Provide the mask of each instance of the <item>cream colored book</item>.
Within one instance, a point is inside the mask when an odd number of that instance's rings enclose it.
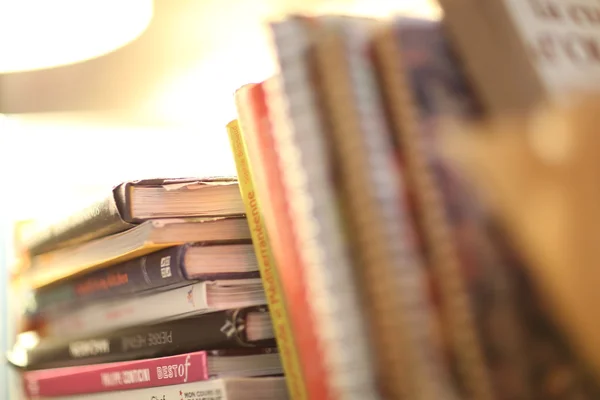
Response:
[[[566,95],[574,91],[599,91],[600,86],[600,3],[594,0],[439,0],[444,12],[444,23],[455,50],[487,111],[492,113],[521,112],[547,101],[562,101]]]

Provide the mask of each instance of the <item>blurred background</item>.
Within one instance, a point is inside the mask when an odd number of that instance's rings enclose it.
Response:
[[[56,213],[58,208],[69,208],[64,199],[86,196],[97,187],[103,188],[125,179],[156,175],[232,174],[234,170],[223,126],[235,116],[232,94],[242,84],[263,80],[274,72],[265,22],[288,11],[316,12],[337,10],[374,15],[400,10],[409,14],[429,14],[437,11],[425,0],[375,0],[363,1],[341,0],[129,0],[125,1],[63,0],[0,0],[0,145],[3,151],[0,168],[9,195],[4,195],[10,218],[38,217],[29,213]],[[162,142],[167,137],[179,146],[167,149]],[[44,192],[44,202],[37,196]]]
[[[0,178],[2,184],[0,215],[0,333],[0,350],[3,354],[10,340],[10,312],[6,296],[6,282],[12,261],[10,238],[14,222],[19,220],[53,218],[124,180],[151,177],[230,175],[236,173],[223,126],[235,116],[232,94],[242,84],[263,80],[274,72],[265,22],[289,11],[321,12],[330,11],[376,15],[397,11],[417,15],[430,15],[438,10],[425,0],[146,0],[0,0]],[[9,398],[7,390],[18,381],[9,377],[9,371],[0,362],[0,398]]]

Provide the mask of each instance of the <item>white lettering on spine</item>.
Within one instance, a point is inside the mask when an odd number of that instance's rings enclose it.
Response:
[[[129,385],[137,383],[148,382],[151,380],[150,373],[150,369],[134,369],[136,370],[120,371],[101,373],[101,381],[102,385],[106,387],[110,387],[124,385]]]
[[[69,352],[71,356],[77,358],[96,355],[110,353],[110,341],[106,339],[100,339],[98,340],[92,340],[73,342],[69,344]]]
[[[146,337],[139,334],[133,336],[127,337],[123,337],[121,341],[122,347],[124,351],[127,351],[131,349],[139,349],[146,346]]]
[[[173,343],[173,338],[172,331],[166,331],[150,332],[145,336],[140,334],[132,336],[124,337],[121,340],[121,346],[123,351],[136,350],[141,348],[148,347],[164,345]]]
[[[122,372],[124,384],[132,384],[142,382],[150,382],[150,370],[146,368],[147,369],[141,369],[126,371]]]
[[[171,262],[171,258],[172,257],[168,256],[166,257],[162,257],[160,262],[161,270],[161,278],[168,278],[172,276],[171,267],[170,268]]]
[[[187,355],[184,364],[175,364],[158,366],[156,370],[158,380],[167,379],[179,378],[184,377],[183,381],[184,383],[188,381],[188,376],[189,368],[191,365],[190,359],[190,355]]]
[[[118,372],[113,372],[101,373],[101,381],[102,385],[106,387],[117,386],[122,385],[122,381],[120,372],[116,371]]]
[[[157,332],[154,333],[149,331],[148,335],[148,346],[155,346],[159,345],[170,344],[173,342],[172,339],[172,331],[161,331]]]

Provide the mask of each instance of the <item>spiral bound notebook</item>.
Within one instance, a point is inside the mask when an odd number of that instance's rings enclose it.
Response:
[[[395,148],[386,121],[375,69],[369,55],[370,39],[376,26],[373,20],[339,17],[324,19],[315,47],[318,63],[317,73],[321,78],[321,90],[329,119],[331,147],[339,160],[340,189],[344,194],[346,217],[354,233],[351,238],[356,257],[355,268],[365,290],[365,306],[375,340],[376,354],[384,398],[405,394],[410,398],[453,399],[454,395],[431,328],[437,316],[429,298],[423,261],[415,242],[410,212],[405,195],[403,171],[397,166]]]
[[[432,21],[398,18],[380,33],[375,40],[375,49],[380,67],[384,91],[389,109],[393,133],[406,169],[406,176],[415,206],[415,217],[422,238],[424,254],[434,282],[439,287],[441,320],[456,358],[458,373],[468,393],[476,399],[491,399],[492,391],[469,299],[463,280],[461,263],[453,237],[444,200],[429,148],[431,143],[435,139],[436,117],[449,111],[439,106],[446,104],[453,111],[465,97],[455,79],[454,65],[448,57],[444,34],[438,21]]]
[[[317,333],[320,340],[319,348],[305,351],[318,351],[321,355],[319,369],[324,370],[320,377],[316,374],[312,365],[304,366],[312,376],[306,379],[310,398],[329,399],[373,398],[370,365],[363,319],[360,306],[358,286],[353,276],[351,255],[345,235],[338,195],[335,189],[335,175],[327,142],[324,123],[312,73],[313,67],[312,62],[307,56],[314,41],[309,26],[311,22],[302,18],[294,17],[271,24],[276,56],[280,72],[267,91],[270,101],[281,101],[280,113],[272,119],[276,147],[282,162],[283,185],[289,196],[292,226],[296,233],[306,277],[304,283],[306,287],[311,312],[317,323]]]

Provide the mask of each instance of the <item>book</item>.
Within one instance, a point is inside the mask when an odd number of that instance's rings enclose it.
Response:
[[[599,89],[600,66],[597,53],[600,40],[600,28],[595,16],[600,10],[597,2],[593,0],[494,0],[485,2],[462,0],[439,0],[444,13],[444,23],[455,50],[462,61],[469,78],[474,84],[474,88],[489,113],[522,113],[549,101],[563,101],[571,91],[595,91]]]
[[[43,397],[37,396],[32,398],[38,400],[48,399],[59,400],[122,400],[127,396],[143,399],[158,400],[274,400],[285,400],[289,398],[286,388],[286,379],[282,377],[228,378],[212,379],[205,381],[180,384],[127,391],[106,392],[95,394],[88,394],[71,396],[51,397]]]
[[[238,377],[265,376],[281,374],[282,370],[277,351],[273,348],[258,349],[217,350],[196,352],[167,357],[142,360],[52,369],[23,372],[24,387],[28,396],[51,397],[67,396],[175,385],[221,377]]]
[[[35,346],[29,349],[15,347],[11,350],[12,356],[8,358],[16,361],[21,359],[25,360],[19,367],[32,370],[91,364],[96,364],[166,356],[194,351],[245,347],[275,347],[274,332],[267,307],[252,307],[221,311],[148,325],[143,325],[73,340],[41,338]],[[15,352],[26,352],[25,357],[17,356]]]
[[[144,324],[226,309],[262,305],[266,304],[265,293],[262,287],[260,279],[251,279],[200,282],[167,291],[121,300],[120,299],[87,305],[67,313],[49,313],[44,316],[43,335],[50,337],[80,337],[107,332],[113,330]]]
[[[271,249],[270,238],[261,213],[259,199],[254,187],[254,180],[250,168],[244,143],[237,120],[233,120],[227,124],[227,132],[238,175],[241,194],[249,217],[248,221],[253,237],[253,243],[256,253],[267,302],[272,318],[278,347],[280,352],[290,398],[296,400],[308,399],[308,397],[299,359],[299,351],[296,345],[295,336],[288,313],[288,306],[284,294],[281,281]]]
[[[313,23],[315,71],[318,81],[315,87],[320,95],[322,107],[329,129],[325,132],[337,163],[338,186],[344,203],[345,219],[353,234],[349,236],[353,252],[356,275],[364,285],[364,306],[373,337],[377,372],[384,398],[422,398],[451,399],[456,396],[433,328],[438,319],[437,310],[431,303],[424,260],[414,240],[415,229],[405,194],[405,171],[396,165],[396,151],[384,111],[374,65],[370,56],[371,39],[379,22],[364,18],[330,16],[317,19],[318,25]],[[397,26],[402,30],[404,26],[401,20]]]
[[[29,267],[21,277],[35,289],[48,285],[73,276],[133,259],[165,248],[192,242],[244,240],[250,239],[250,233],[246,219],[242,217],[215,218],[160,219],[147,221],[129,230],[80,244],[46,253],[32,257]]]
[[[522,355],[527,362],[528,382],[536,398],[596,398],[600,397],[598,381],[600,361],[597,337],[598,321],[590,317],[597,297],[596,279],[597,267],[595,238],[598,196],[595,187],[598,160],[595,151],[598,138],[595,132],[600,108],[595,96],[584,96],[568,106],[556,104],[531,116],[488,121],[483,124],[461,124],[451,129],[453,140],[446,142],[457,152],[450,157],[474,186],[487,204],[494,222],[492,231],[495,245],[499,247],[508,267],[522,331],[525,338]],[[570,376],[565,385],[553,388],[550,383],[559,370]],[[548,143],[562,143],[568,137],[569,146],[559,146],[561,153],[543,151]],[[550,198],[561,198],[560,202],[552,202]],[[544,138],[538,142],[534,137]]]
[[[497,4],[488,6],[478,2],[447,0],[439,0],[444,13],[444,26],[453,44],[454,50],[459,57],[469,78],[473,82],[475,91],[487,110],[492,113],[522,112],[544,101],[548,94],[529,56],[527,47],[519,33],[515,30],[507,9],[501,4],[504,0],[486,2]],[[488,10],[492,8],[498,8],[493,12]]]
[[[236,91],[234,98],[242,130],[241,135],[246,151],[246,155],[255,185],[256,195],[259,201],[258,206],[268,233],[277,271],[281,279],[282,295],[286,301],[288,314],[294,333],[294,346],[298,349],[304,382],[311,381],[322,382],[323,371],[319,367],[322,361],[322,351],[314,351],[322,348],[317,341],[317,322],[310,311],[311,307],[310,297],[307,291],[305,267],[301,258],[298,244],[290,213],[288,194],[283,186],[283,173],[271,127],[270,117],[274,108],[281,103],[273,101],[267,102],[266,86],[274,81],[272,77],[268,82],[243,86]]]
[[[465,281],[466,265],[454,235],[459,231],[454,229],[461,214],[449,200],[445,187],[449,186],[433,147],[436,140],[440,121],[446,116],[466,118],[476,117],[478,104],[463,79],[462,72],[453,58],[440,22],[435,20],[397,18],[379,33],[374,41],[374,50],[381,75],[382,91],[385,97],[394,142],[398,149],[398,155],[406,172],[407,185],[418,235],[420,239],[430,281],[437,298],[436,304],[439,311],[441,328],[447,336],[448,347],[445,352],[450,363],[448,367],[453,373],[456,387],[465,392],[460,395],[481,399],[491,399],[494,395],[494,389],[479,332],[471,296]]]
[[[149,179],[120,183],[102,199],[56,221],[30,225],[21,238],[23,247],[33,256],[61,248],[74,245],[127,230],[139,223],[150,219],[190,217],[213,217],[243,214],[243,207],[235,178],[184,178],[180,179]]]
[[[40,288],[33,293],[33,298],[28,307],[29,314],[36,314],[55,309],[66,310],[89,302],[152,291],[165,290],[189,284],[190,280],[234,279],[258,277],[258,266],[251,242],[246,240],[236,242],[220,243],[190,243],[165,249],[131,260],[85,274],[66,281]]]
[[[484,207],[468,192],[454,170],[442,160],[434,147],[446,116],[470,119],[482,116],[478,102],[456,62],[441,25],[431,21],[402,21],[399,25],[387,30],[374,42],[390,117],[400,154],[412,182],[415,210],[426,257],[431,263],[432,282],[448,336],[447,340],[449,365],[462,396],[476,398],[596,398],[598,388],[590,379],[586,368],[565,342],[562,334],[540,302],[532,281],[515,252],[498,245],[498,235],[490,235],[491,222]],[[569,371],[569,382],[560,388],[551,388],[550,380],[560,367]],[[508,172],[504,165],[509,153],[504,153],[506,157],[497,159],[497,178]],[[488,186],[495,198],[500,187]],[[487,142],[490,135],[472,135]],[[509,122],[506,130],[514,130],[517,125]],[[528,136],[522,135],[521,140],[528,143]],[[505,176],[505,182],[515,180]],[[509,171],[516,171],[512,164]]]
[[[333,150],[327,142],[327,126],[323,118],[323,106],[318,96],[312,57],[315,42],[320,39],[310,31],[310,25],[319,24],[319,18],[312,19],[292,16],[285,20],[271,23],[272,41],[280,73],[266,86],[270,106],[275,105],[270,114],[274,139],[281,163],[283,188],[288,197],[291,225],[295,233],[300,258],[304,266],[306,294],[317,325],[316,332],[322,354],[320,367],[325,371],[321,383],[315,375],[308,383],[314,387],[310,395],[319,398],[376,398],[380,396],[375,387],[369,344],[366,339],[371,332],[366,332],[364,316],[359,297],[363,294],[353,272],[354,255],[348,240],[340,196],[336,189],[339,171],[334,167],[336,159],[332,155]]]

